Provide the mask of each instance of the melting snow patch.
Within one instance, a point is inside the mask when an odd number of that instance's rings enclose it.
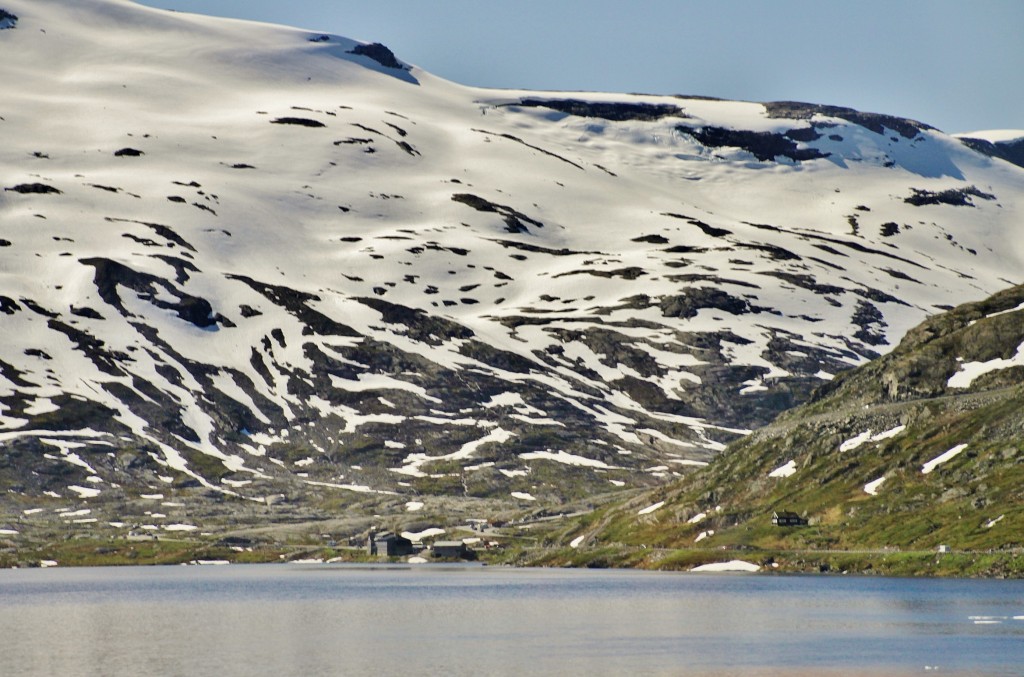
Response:
[[[428,560],[420,556],[412,556],[407,559],[407,563],[414,564],[424,564],[428,563]]]
[[[661,501],[638,511],[637,515],[646,515],[654,512],[664,506],[666,502]]]
[[[885,477],[883,477],[868,483],[863,488],[865,492],[872,496],[877,495],[878,490],[885,481]]]
[[[688,523],[693,524],[697,524],[705,520],[707,516],[707,512],[701,512],[696,515],[688,520]]]
[[[715,530],[708,530],[706,531],[702,531],[695,539],[694,543],[697,543],[715,534]]]
[[[944,463],[952,459],[961,453],[969,445],[965,444],[960,444],[955,447],[924,464],[921,471],[924,474],[929,474],[939,465]]]
[[[844,452],[854,450],[871,439],[872,431],[868,430],[855,437],[845,441],[839,447],[840,452]]]
[[[1001,515],[994,519],[989,521],[982,526],[986,529],[990,529],[1002,520],[1004,519],[1005,515]]]
[[[906,429],[906,425],[901,425],[889,430],[873,435],[871,429],[863,433],[842,443],[839,448],[840,452],[852,451],[867,442],[876,442],[881,441],[895,437]]]
[[[164,531],[179,532],[190,532],[195,531],[199,528],[193,525],[183,524],[171,524],[163,527]]]
[[[52,568],[58,566],[58,562],[53,560],[41,560],[39,564],[41,568]]]
[[[789,477],[796,473],[796,464],[794,460],[790,460],[785,464],[777,468],[769,473],[769,477],[776,478],[782,478]]]
[[[572,540],[569,545],[572,548],[576,549],[582,544],[586,537],[586,535],[580,535]]]
[[[540,451],[521,454],[520,458],[524,460],[548,460],[567,465],[588,467],[606,469],[614,468],[601,461],[571,454],[564,451],[553,452],[549,451]]]
[[[19,532],[15,530],[9,529],[0,529],[0,535],[17,535]]]
[[[948,379],[947,386],[954,388],[969,388],[974,380],[983,375],[990,372],[1024,365],[1024,344],[1020,344],[1014,356],[1008,359],[999,358],[983,362],[973,362],[961,363],[959,371]]]
[[[162,500],[165,496],[161,493],[155,493],[153,494],[141,494],[139,498],[150,500]]]
[[[731,560],[733,561],[707,564],[693,568],[690,572],[755,572],[761,570],[758,565],[740,560]]]
[[[34,509],[29,509],[23,510],[23,514],[26,515],[32,515],[43,511],[43,509],[41,508],[32,508]]]
[[[80,498],[92,498],[100,495],[101,491],[97,489],[82,487],[76,485],[68,486],[69,490],[79,494]]]
[[[402,532],[401,536],[415,542],[418,542],[425,538],[442,535],[447,531],[441,528],[433,527],[424,530],[420,532]]]
[[[411,512],[415,512],[420,510],[424,507],[424,503],[417,501],[408,501],[405,505],[407,511]]]
[[[525,492],[511,492],[511,496],[521,500],[534,501],[537,499],[530,494]]]

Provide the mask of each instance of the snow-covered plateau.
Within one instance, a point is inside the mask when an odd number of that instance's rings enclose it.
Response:
[[[842,108],[789,102],[759,103],[670,96],[489,90],[461,86],[400,62],[388,48],[312,31],[154,10],[123,0],[0,0],[0,454],[0,485],[10,494],[91,502],[187,489],[262,500],[303,490],[397,497],[398,505],[430,493],[556,499],[580,490],[654,484],[699,464],[841,372],[890,350],[908,329],[933,313],[1022,282],[1024,169],[922,123]],[[979,135],[991,147],[1024,135]]]

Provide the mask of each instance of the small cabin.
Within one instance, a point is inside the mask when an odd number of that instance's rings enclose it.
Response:
[[[772,515],[772,524],[779,527],[798,526],[802,526],[807,525],[808,521],[797,514],[797,513],[789,511],[775,511]]]
[[[379,555],[391,557],[410,555],[414,552],[412,541],[406,538],[390,532],[383,532],[371,536],[368,545],[368,550],[370,555]]]
[[[475,554],[466,544],[461,541],[437,541],[432,546],[431,550],[434,557],[440,558],[463,559],[473,559]]]

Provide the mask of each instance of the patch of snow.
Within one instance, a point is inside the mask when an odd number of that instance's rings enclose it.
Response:
[[[868,494],[873,496],[877,495],[878,491],[883,483],[884,483],[886,478],[882,477],[864,485],[863,490]]]
[[[164,499],[164,494],[160,493],[153,493],[149,494],[140,494],[140,498],[150,500],[160,500]]]
[[[525,492],[521,492],[515,491],[516,492],[511,492],[511,496],[516,499],[530,501],[534,501],[537,499],[529,493]]]
[[[1001,521],[1005,518],[1005,515],[1001,515],[994,519],[990,520],[983,525],[983,528],[988,529],[992,528]]]
[[[175,532],[190,532],[198,530],[198,527],[193,525],[183,524],[170,524],[163,527],[164,531]]]
[[[606,469],[614,469],[614,466],[610,466],[601,461],[567,453],[561,450],[557,452],[545,451],[529,452],[520,454],[520,458],[527,461],[534,460],[548,460],[567,465]]]
[[[876,442],[894,438],[906,429],[906,425],[900,425],[888,430],[874,435],[870,429],[842,443],[839,448],[840,452],[844,452],[853,450],[868,442]]]
[[[419,532],[402,532],[401,536],[415,542],[420,542],[422,539],[445,534],[446,530],[442,528],[432,527]]]
[[[734,560],[727,562],[721,562],[702,565],[689,570],[694,573],[701,572],[757,572],[762,568],[758,565],[740,560]]]
[[[19,532],[15,530],[11,529],[0,529],[0,535],[17,535]]]
[[[665,505],[665,501],[661,501],[640,510],[637,514],[640,515],[645,515],[650,514],[656,511]]]
[[[424,503],[419,501],[410,501],[405,503],[406,511],[413,512],[420,511],[424,507]]]
[[[583,542],[586,538],[586,535],[580,535],[572,540],[569,544],[571,548],[575,549],[579,547]]]
[[[82,498],[93,498],[100,495],[102,492],[98,489],[84,487],[73,485],[68,487],[68,490],[75,492]]]
[[[697,524],[703,521],[707,518],[707,512],[701,512],[696,515],[688,520],[688,523],[693,524]]]
[[[872,430],[868,430],[852,438],[847,440],[840,444],[839,448],[840,452],[844,452],[853,450],[865,443],[869,441],[872,435]]]
[[[702,542],[701,541],[715,534],[715,530],[708,530],[706,531],[702,531],[696,538],[694,543]]]
[[[429,563],[427,559],[421,556],[411,556],[407,559],[407,563],[412,564],[424,564]]]
[[[1024,367],[1024,343],[1022,343],[1013,357],[1006,359],[998,358],[984,362],[962,362],[959,366],[959,370],[948,379],[947,385],[952,388],[967,388],[971,386],[974,380],[983,375],[988,373],[1013,367]]]
[[[795,460],[790,460],[790,461],[770,472],[768,477],[777,478],[784,478],[789,477],[795,474],[797,470]]]
[[[947,451],[924,464],[921,471],[924,474],[929,474],[938,466],[954,458],[967,448],[968,444],[960,444]]]

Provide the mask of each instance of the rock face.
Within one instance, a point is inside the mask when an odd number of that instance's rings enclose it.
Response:
[[[562,98],[459,87],[402,64],[385,48],[291,29],[189,17],[110,0],[11,0],[23,28],[0,36],[0,72],[9,97],[0,124],[12,165],[0,194],[0,440],[3,488],[21,496],[118,498],[167,485],[255,499],[312,492],[379,497],[425,494],[560,500],[599,491],[661,483],[703,462],[844,371],[891,350],[904,332],[944,307],[1007,287],[1024,267],[1021,203],[1024,174],[920,123],[829,107],[607,94]],[[32,93],[44,89],[65,95],[80,111],[55,131]],[[125,74],[127,58],[157,77]]]

